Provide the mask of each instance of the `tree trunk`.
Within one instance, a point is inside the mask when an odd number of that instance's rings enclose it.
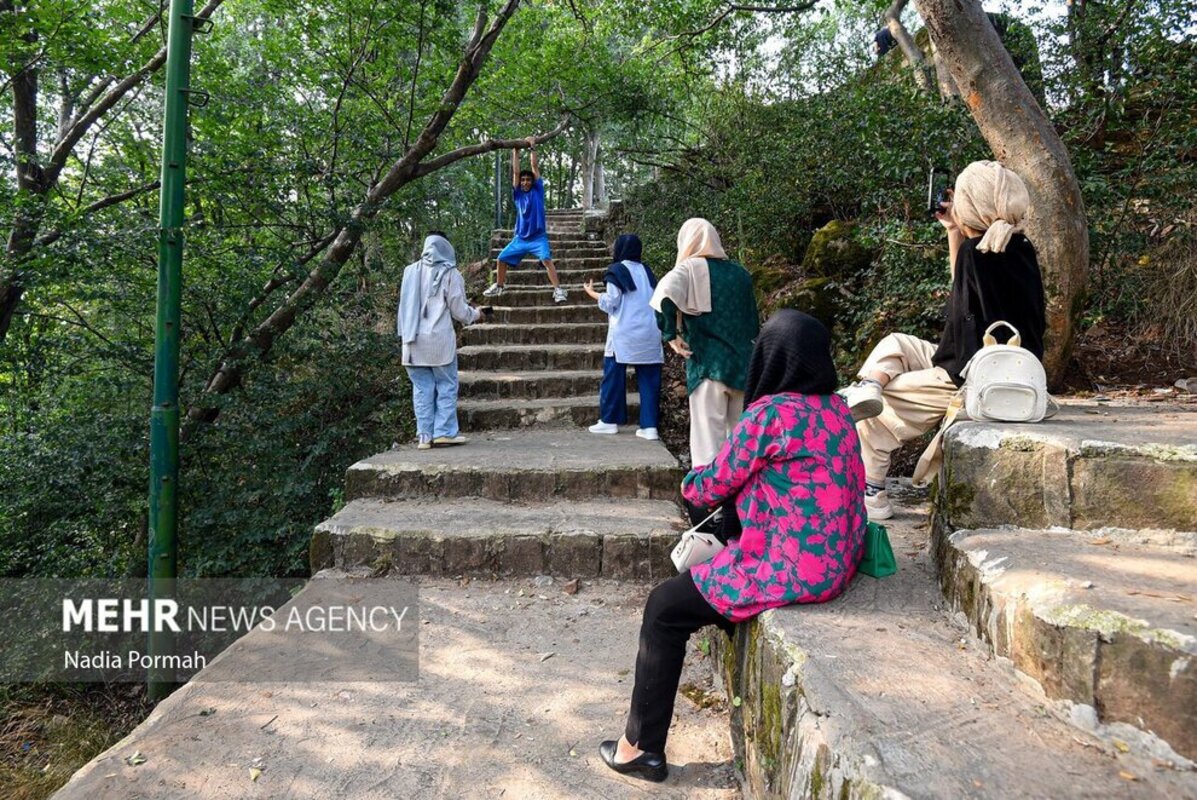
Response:
[[[901,14],[907,4],[908,0],[894,0],[885,13],[883,18],[889,31],[893,35],[914,75],[915,80],[919,87],[925,91],[930,92],[931,87],[922,53],[901,21]]]
[[[605,206],[607,202],[607,193],[605,175],[602,159],[602,154],[601,147],[596,147],[593,187],[594,189],[594,204],[600,206]]]
[[[587,131],[583,144],[582,164],[582,209],[591,209],[594,204],[594,187],[595,169],[599,140],[597,133]]]
[[[1081,308],[1088,270],[1089,248],[1088,232],[1080,190],[1065,146],[1023,80],[978,0],[920,0],[919,8],[932,39],[981,132],[997,158],[1020,175],[1028,185],[1032,203],[1026,223],[1027,235],[1035,245],[1044,279],[1047,298],[1047,331],[1044,360],[1051,386],[1059,386],[1068,361]]]

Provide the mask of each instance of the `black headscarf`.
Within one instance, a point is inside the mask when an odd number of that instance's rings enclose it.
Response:
[[[641,263],[642,255],[642,243],[636,234],[625,234],[618,237],[613,248],[613,257],[614,261],[608,268],[604,276],[604,283],[614,284],[621,292],[626,294],[635,291],[635,283],[627,267],[622,262],[626,260]],[[652,271],[645,267],[645,271],[650,288],[655,288],[657,280]]]
[[[830,350],[830,335],[826,327],[814,317],[793,309],[783,309],[772,316],[760,330],[749,365],[745,397],[745,405],[765,396],[782,393],[796,393],[818,395],[829,395],[836,389],[837,377]]]

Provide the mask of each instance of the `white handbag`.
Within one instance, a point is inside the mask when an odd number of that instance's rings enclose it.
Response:
[[[1045,369],[1038,358],[1031,352],[1021,347],[1021,338],[1017,328],[1004,321],[996,321],[984,332],[982,348],[976,352],[962,370],[965,409],[970,419],[977,421],[1039,422],[1047,415],[1049,399]],[[1004,325],[1014,333],[1005,344],[998,344],[992,333],[996,327]]]
[[[679,543],[672,549],[671,558],[678,572],[684,572],[692,567],[710,560],[726,546],[713,534],[699,531],[698,528],[705,524],[717,515],[720,509],[714,512],[701,522],[682,533]]]

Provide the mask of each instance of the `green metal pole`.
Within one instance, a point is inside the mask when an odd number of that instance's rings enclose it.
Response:
[[[171,0],[165,80],[164,116],[160,200],[160,231],[154,381],[150,433],[150,466],[148,571],[150,600],[173,596],[177,565],[178,480],[179,465],[179,415],[178,400],[184,200],[189,72],[193,26],[193,0]],[[162,669],[150,669],[147,691],[153,701],[165,697],[173,686],[173,675]],[[168,632],[150,632],[148,650],[152,657],[172,654],[175,644]]]

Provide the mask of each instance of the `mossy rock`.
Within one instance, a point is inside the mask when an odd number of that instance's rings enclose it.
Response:
[[[747,267],[753,281],[753,286],[759,300],[765,305],[764,299],[773,295],[796,277],[797,273],[796,267],[786,263],[781,259],[768,259],[764,263]]]
[[[770,312],[786,308],[796,309],[811,315],[820,321],[830,329],[834,323],[839,310],[839,304],[842,296],[835,281],[827,276],[802,281],[786,289],[775,298]]]
[[[802,272],[807,279],[849,277],[865,269],[871,264],[873,253],[858,242],[855,236],[856,223],[838,220],[832,220],[813,234],[802,263]]]

